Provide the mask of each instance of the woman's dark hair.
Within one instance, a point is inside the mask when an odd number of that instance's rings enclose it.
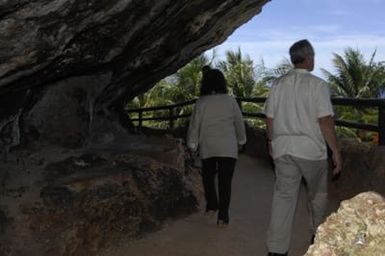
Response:
[[[209,69],[204,72],[203,73],[201,84],[200,93],[201,96],[205,95],[216,94],[226,94],[227,92],[227,87],[225,78],[223,74],[220,70],[216,69]]]
[[[206,66],[203,66],[201,70],[203,75],[205,73],[210,70],[211,70],[211,67],[208,65],[204,65]]]

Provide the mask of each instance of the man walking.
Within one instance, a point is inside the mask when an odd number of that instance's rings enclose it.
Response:
[[[268,256],[284,256],[288,254],[290,244],[293,222],[302,177],[306,181],[307,189],[311,231],[314,237],[317,226],[324,221],[327,204],[327,150],[326,143],[331,148],[334,166],[333,176],[341,172],[342,160],[338,147],[334,125],[333,112],[329,91],[325,81],[311,74],[314,67],[314,49],[308,40],[301,40],[292,45],[289,52],[294,68],[273,82],[272,88],[265,105],[265,109],[269,147],[271,155],[274,159],[276,179],[274,189],[270,223],[267,235],[267,245],[269,252]]]

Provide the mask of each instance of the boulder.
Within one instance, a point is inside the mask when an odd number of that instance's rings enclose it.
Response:
[[[374,192],[365,192],[359,194],[352,198],[342,202],[337,212],[331,214],[324,223],[320,225],[317,231],[314,244],[310,246],[305,256],[338,256],[342,255],[357,256],[376,256],[383,255],[385,251],[385,198]]]

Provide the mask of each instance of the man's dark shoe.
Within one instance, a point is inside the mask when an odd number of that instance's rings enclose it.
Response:
[[[284,254],[280,253],[274,253],[270,252],[269,251],[268,256],[286,256],[289,254],[287,253],[282,253]]]
[[[311,242],[311,244],[314,244],[315,235],[312,235]]]

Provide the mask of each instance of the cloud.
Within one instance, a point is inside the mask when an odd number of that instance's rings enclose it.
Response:
[[[384,0],[365,0],[368,2],[375,4],[379,4],[384,3]]]
[[[377,8],[383,8],[383,6],[379,6],[379,5],[383,5],[385,2],[384,0],[324,0],[324,3],[327,7],[329,11],[328,12],[329,15],[338,16],[344,16],[355,15],[355,13],[359,12],[368,8],[368,9]]]
[[[342,30],[343,27],[341,25],[335,24],[329,24],[327,25],[320,25],[308,26],[309,31],[317,32],[328,33],[338,32]]]
[[[345,49],[349,47],[360,50],[366,59],[368,60],[373,52],[377,49],[375,61],[385,61],[385,35],[359,34],[341,34],[337,36],[325,36],[318,34],[314,34],[307,38],[313,43],[316,53],[316,62],[315,73],[318,75],[322,75],[319,69],[324,68],[330,71],[334,70],[332,63],[333,53],[343,55]],[[266,66],[271,68],[277,66],[285,58],[289,58],[288,51],[289,47],[296,41],[302,39],[302,37],[294,34],[291,34],[290,31],[275,31],[270,34],[267,39],[261,40],[238,41],[234,40],[226,42],[221,45],[216,47],[215,50],[218,58],[222,60],[225,56],[225,52],[229,50],[236,50],[240,48],[243,54],[248,55],[257,65],[263,59]],[[276,35],[281,34],[278,37],[270,36],[274,34]]]
[[[345,35],[341,35],[334,37],[326,38],[322,39],[321,37],[318,44],[323,47],[328,48],[344,48],[349,47],[356,48],[360,50],[362,49],[373,48],[373,49],[378,48],[385,48],[385,35],[360,34],[349,34]]]
[[[256,41],[262,41],[266,40],[275,41],[291,41],[297,39],[312,37],[315,37],[320,34],[325,35],[333,35],[340,34],[344,31],[344,27],[339,24],[316,24],[312,25],[302,26],[290,25],[286,26],[279,29],[259,28],[254,27],[248,28],[244,28],[240,31],[236,31],[227,41],[229,42]]]
[[[375,61],[385,61],[385,55],[385,22],[380,18],[385,4],[385,0],[297,0],[295,5],[286,1],[280,5],[272,3],[261,15],[256,17],[240,28],[221,45],[216,47],[218,57],[224,57],[227,50],[236,50],[240,47],[243,54],[248,55],[257,63],[263,59],[267,67],[276,67],[284,58],[288,58],[288,49],[294,42],[305,38],[310,40],[314,46],[316,53],[316,73],[320,74],[319,69],[320,67],[333,71],[332,63],[333,53],[343,54],[345,49],[349,47],[360,50],[366,59],[369,59],[373,51],[377,50]],[[298,6],[307,11],[297,15]],[[293,15],[282,15],[282,13],[293,13]]]
[[[351,14],[351,13],[345,10],[331,10],[330,12],[329,10],[329,15],[336,16],[347,16]]]

